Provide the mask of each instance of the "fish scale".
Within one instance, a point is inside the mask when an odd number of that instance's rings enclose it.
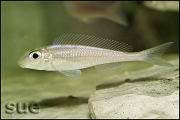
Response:
[[[78,46],[62,45],[60,49],[57,50],[62,51],[57,53],[52,61],[53,62],[54,62],[61,65],[62,70],[79,69],[85,68],[93,66],[100,64],[103,64],[115,62],[134,61],[139,60],[143,60],[143,54],[141,53],[128,53],[116,51],[104,49],[97,48],[85,46]],[[62,60],[66,61],[62,63]],[[68,50],[65,50],[66,49]],[[80,55],[77,55],[78,54]]]
[[[167,49],[174,42],[169,42],[149,49],[138,52],[130,52],[132,49],[132,47],[124,43],[113,41],[115,40],[110,40],[87,35],[77,34],[71,34],[69,35],[64,35],[56,39],[55,40],[53,45],[46,46],[42,47],[26,52],[24,56],[22,56],[18,62],[19,66],[23,68],[27,68],[39,70],[53,71],[57,71],[65,75],[73,78],[81,76],[82,73],[80,69],[86,68],[94,66],[99,69],[109,70],[113,70],[117,69],[121,67],[123,62],[130,61],[142,61],[147,62],[153,64],[170,67],[174,66],[172,64],[165,61],[161,57]]]

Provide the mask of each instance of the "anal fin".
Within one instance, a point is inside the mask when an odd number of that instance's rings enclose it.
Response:
[[[121,67],[123,63],[121,62],[117,62],[115,63],[110,63],[97,65],[95,67],[98,69],[109,70],[113,70],[117,69]]]
[[[69,70],[65,71],[59,71],[59,72],[68,77],[75,78],[81,76],[82,73],[81,70]]]

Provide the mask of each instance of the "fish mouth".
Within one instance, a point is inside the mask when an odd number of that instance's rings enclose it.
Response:
[[[21,67],[23,68],[25,66],[19,61],[16,63]]]
[[[22,61],[22,58],[20,58],[17,63],[21,68],[24,68],[25,66]]]

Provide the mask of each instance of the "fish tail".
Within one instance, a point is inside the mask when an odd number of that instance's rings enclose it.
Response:
[[[123,9],[123,2],[121,1],[116,1],[118,2],[115,2],[111,5],[109,5],[111,6],[107,8],[107,13],[104,17],[117,23],[121,25],[128,26],[128,23],[126,15],[124,10]]]
[[[170,63],[162,59],[161,58],[161,57],[167,49],[167,48],[173,44],[173,42],[169,42],[164,44],[148,49],[141,52],[143,52],[145,56],[144,61],[150,63],[158,65],[163,66],[173,67],[174,66]]]

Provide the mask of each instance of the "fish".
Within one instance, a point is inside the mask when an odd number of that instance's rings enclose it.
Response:
[[[107,19],[124,26],[128,26],[128,22],[127,17],[125,13],[124,6],[124,2],[120,1],[105,1],[101,2],[97,1],[77,1],[79,2],[71,1],[65,1],[64,4],[67,11],[71,16],[78,19],[83,22],[88,23],[95,23],[99,18],[103,18]]]
[[[95,66],[96,68],[106,70],[116,70],[122,66],[123,62],[132,61],[142,61],[161,66],[174,67],[171,63],[164,61],[161,57],[167,49],[174,42],[169,42],[149,49],[138,52],[131,52],[133,48],[129,45],[124,43],[98,37],[82,34],[65,34],[55,39],[52,45],[41,47],[28,51],[19,59],[18,64],[20,67],[25,68],[40,70],[53,71],[57,71],[63,74],[68,77],[74,78],[78,77],[82,75],[81,69]]]
[[[156,10],[163,11],[179,11],[179,1],[144,1],[143,4],[148,7]]]

